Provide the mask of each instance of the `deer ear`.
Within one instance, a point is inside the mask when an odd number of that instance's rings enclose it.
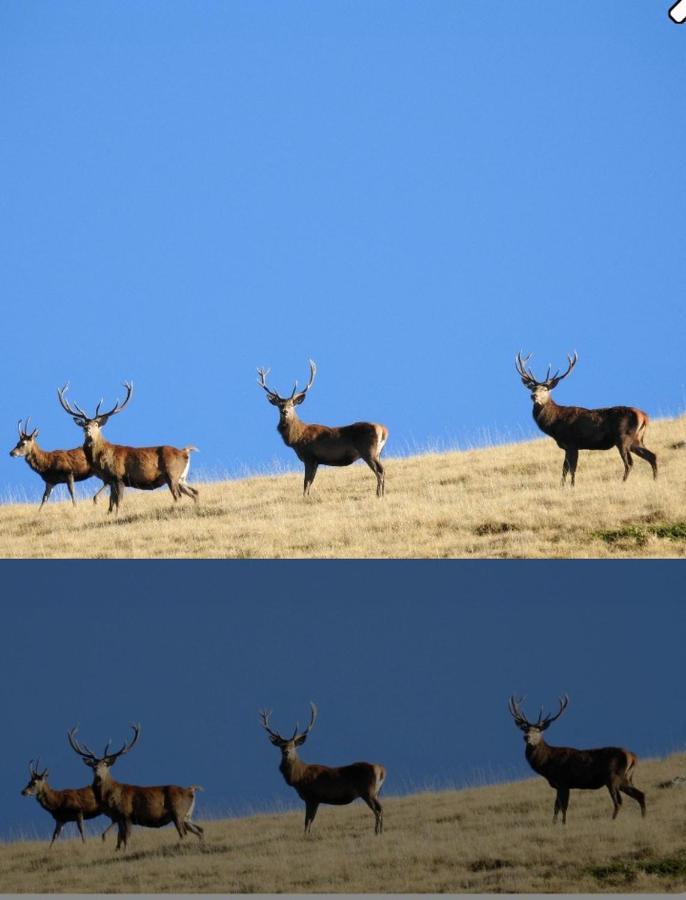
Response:
[[[293,405],[300,405],[305,399],[306,394],[304,393],[299,393],[293,400]]]
[[[294,742],[295,746],[300,746],[305,743],[305,742],[307,738],[307,734],[302,734],[304,735],[299,735],[295,740]]]
[[[274,396],[267,395],[267,398],[271,405],[278,405],[279,401],[278,397]]]

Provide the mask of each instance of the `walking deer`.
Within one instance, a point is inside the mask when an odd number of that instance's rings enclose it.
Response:
[[[66,450],[44,451],[38,444],[36,439],[39,432],[39,428],[29,431],[30,416],[24,422],[20,419],[17,424],[19,440],[10,453],[10,457],[23,457],[32,470],[39,474],[46,485],[39,509],[40,510],[48,499],[54,487],[58,484],[66,484],[73,504],[75,507],[74,483],[88,479],[95,475],[82,447]],[[93,497],[93,502],[97,503],[97,498],[107,485],[103,484]]]
[[[140,735],[140,725],[132,726],[133,737],[114,753],[109,752],[111,741],[107,745],[102,755],[97,757],[86,745],[80,745],[76,738],[77,726],[68,731],[68,739],[71,747],[93,771],[93,792],[103,811],[118,827],[117,849],[126,848],[132,825],[159,828],[173,822],[181,840],[190,832],[194,834],[201,840],[203,836],[203,829],[191,821],[197,791],[203,789],[199,786],[181,787],[174,785],[143,787],[120,783],[113,779],[110,770],[119,758],[134,747]]]
[[[41,807],[50,813],[56,823],[50,844],[51,848],[66,823],[75,821],[84,844],[85,840],[82,822],[100,816],[103,812],[91,786],[74,789],[54,790],[48,783],[48,770],[38,771],[38,760],[29,762],[30,780],[21,792],[22,796],[35,796]],[[114,826],[111,822],[102,834],[103,842],[108,831]]]
[[[627,479],[633,463],[632,452],[646,461],[652,466],[653,478],[657,478],[657,456],[644,446],[643,442],[649,419],[646,413],[634,407],[621,406],[593,409],[571,406],[559,406],[552,398],[550,392],[572,371],[578,359],[576,352],[568,358],[568,368],[562,375],[557,372],[553,376],[549,365],[545,380],[539,381],[526,366],[531,355],[524,357],[519,352],[515,359],[516,368],[525,387],[530,390],[533,403],[533,417],[540,429],[555,440],[559,447],[566,452],[562,470],[562,485],[571,473],[571,485],[574,486],[579,450],[607,450],[616,446],[624,464],[623,482]]]
[[[607,787],[614,805],[612,819],[617,818],[622,802],[621,792],[635,799],[640,807],[642,817],[646,814],[645,794],[632,785],[632,776],[638,761],[635,753],[619,747],[608,747],[586,750],[548,745],[543,738],[543,732],[563,714],[569,702],[566,695],[559,700],[560,707],[557,714],[543,716],[542,708],[535,723],[529,722],[521,711],[521,701],[512,696],[509,702],[509,709],[517,727],[523,731],[526,744],[525,756],[532,769],[545,778],[556,791],[553,822],[557,821],[558,813],[562,812],[562,824],[566,823],[570,789],[594,790]]]
[[[297,723],[291,738],[284,738],[269,727],[270,712],[265,710],[260,713],[261,721],[271,742],[281,750],[281,762],[279,768],[287,784],[294,788],[306,805],[305,822],[305,834],[309,832],[320,804],[346,805],[360,797],[375,814],[375,834],[383,832],[383,811],[378,795],[386,777],[386,770],[382,765],[359,762],[344,766],[336,767],[304,763],[298,756],[297,748],[304,743],[316,720],[317,712],[315,704],[311,703],[311,721],[305,731],[299,734]]]
[[[317,365],[310,359],[310,379],[304,390],[297,392],[297,380],[290,396],[284,398],[267,386],[266,378],[270,370],[258,369],[258,384],[266,391],[268,402],[278,407],[280,417],[277,429],[285,444],[292,448],[305,467],[304,484],[304,496],[308,495],[319,465],[347,466],[361,458],[371,469],[377,478],[377,497],[383,497],[385,485],[385,474],[380,455],[388,439],[388,430],[384,425],[367,422],[357,422],[347,426],[333,427],[315,424],[307,424],[299,419],[295,407],[303,402],[314,381]]]
[[[180,449],[165,445],[153,447],[132,447],[109,443],[101,432],[110,417],[121,412],[130,401],[134,385],[125,381],[126,396],[123,402],[117,401],[112,409],[106,412],[100,412],[102,400],[98,403],[94,416],[88,416],[75,402],[73,407],[65,400],[68,384],[58,390],[58,396],[61,406],[84,431],[83,451],[95,474],[110,486],[110,499],[108,512],[118,511],[125,487],[131,487],[143,490],[153,490],[166,484],[169,488],[175,502],[184,494],[197,502],[198,490],[186,482],[190,464],[190,453],[198,449],[190,445]]]

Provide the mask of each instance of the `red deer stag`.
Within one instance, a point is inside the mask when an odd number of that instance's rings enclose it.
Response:
[[[557,821],[558,813],[562,811],[562,823],[566,823],[570,789],[594,790],[607,787],[614,805],[613,820],[617,817],[622,801],[620,791],[638,801],[643,817],[646,811],[645,794],[633,786],[632,778],[637,762],[636,754],[620,747],[607,747],[587,750],[547,745],[542,734],[566,709],[569,697],[565,696],[559,700],[560,708],[556,715],[543,716],[543,710],[539,713],[538,720],[534,723],[529,722],[519,708],[522,700],[510,697],[509,710],[518,728],[523,731],[526,744],[525,755],[532,769],[544,777],[557,792],[554,807],[553,823]]]
[[[132,395],[133,385],[125,381],[126,397],[123,402],[117,401],[111,411],[100,413],[101,400],[98,404],[94,416],[90,417],[75,403],[73,409],[64,398],[68,385],[58,390],[58,397],[62,407],[84,431],[84,452],[95,474],[110,486],[110,499],[108,512],[118,511],[125,487],[132,487],[143,490],[152,490],[167,484],[176,502],[183,494],[197,502],[199,492],[186,481],[190,464],[190,453],[198,449],[190,445],[180,449],[165,445],[154,447],[137,448],[110,443],[106,440],[101,430],[110,417],[124,410]]]
[[[46,485],[39,509],[40,510],[48,499],[54,487],[58,484],[66,484],[74,506],[76,502],[74,494],[74,483],[91,478],[94,474],[82,447],[66,450],[46,451],[39,447],[36,438],[39,432],[39,428],[29,431],[30,416],[23,424],[21,418],[17,423],[19,439],[16,445],[10,452],[11,457],[23,457],[31,468],[40,475]],[[107,485],[103,484],[93,497],[93,503],[97,502],[97,498]]]
[[[520,352],[516,357],[516,368],[525,387],[530,390],[533,403],[533,417],[540,429],[555,440],[560,448],[566,452],[562,470],[562,485],[569,471],[571,475],[571,485],[574,486],[579,450],[606,450],[617,447],[624,464],[623,482],[627,479],[633,463],[631,453],[635,454],[650,463],[654,478],[657,478],[657,456],[642,444],[649,420],[647,413],[633,407],[621,406],[593,409],[557,405],[549,393],[568,376],[576,364],[578,357],[576,353],[568,357],[568,369],[561,375],[557,371],[552,377],[550,365],[544,381],[538,381],[526,365],[531,355],[523,358]]]
[[[41,807],[51,814],[56,824],[50,843],[51,847],[66,823],[75,821],[84,844],[83,822],[101,815],[102,811],[91,786],[74,789],[54,790],[48,783],[48,769],[38,772],[38,760],[29,762],[30,781],[21,792],[22,796],[35,796]],[[111,822],[102,835],[102,840],[113,826]]]
[[[373,470],[377,480],[377,497],[383,497],[385,476],[380,456],[388,437],[388,430],[384,425],[366,422],[358,422],[347,426],[335,427],[304,423],[299,419],[295,407],[303,402],[315,378],[316,364],[310,359],[310,379],[304,390],[297,393],[297,380],[290,396],[285,399],[267,386],[266,377],[270,370],[258,369],[258,384],[266,391],[268,402],[278,407],[280,417],[277,429],[286,445],[292,448],[305,467],[304,486],[304,496],[308,495],[319,465],[347,466],[361,458]]]
[[[284,738],[269,728],[270,711],[260,712],[261,721],[272,743],[281,750],[281,762],[279,768],[287,784],[294,788],[306,805],[305,822],[305,833],[309,832],[320,804],[346,805],[360,797],[375,814],[375,834],[383,832],[383,811],[378,795],[386,777],[386,771],[383,765],[357,762],[350,765],[335,767],[305,763],[298,758],[297,748],[304,743],[315,722],[317,711],[315,704],[311,703],[311,721],[305,731],[299,735],[297,723],[291,738]]]
[[[110,770],[119,758],[134,747],[140,734],[140,726],[131,726],[134,733],[132,739],[115,753],[109,753],[110,741],[100,758],[85,745],[80,745],[75,736],[77,728],[72,728],[68,733],[68,739],[71,747],[94,772],[92,788],[103,812],[118,826],[117,850],[126,847],[133,824],[153,828],[159,828],[173,822],[181,840],[189,831],[202,840],[203,829],[191,821],[197,791],[203,789],[199,786],[181,787],[173,785],[144,787],[120,783],[112,778]]]

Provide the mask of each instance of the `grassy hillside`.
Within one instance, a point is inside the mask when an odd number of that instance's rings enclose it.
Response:
[[[686,752],[663,759],[640,762],[634,782],[647,792],[648,816],[642,821],[637,805],[627,797],[617,820],[611,821],[611,803],[607,791],[572,792],[567,826],[550,824],[554,793],[542,779],[457,791],[425,793],[384,800],[386,827],[382,837],[373,834],[373,815],[360,803],[347,807],[321,807],[311,836],[304,838],[302,812],[205,822],[206,839],[203,845],[190,838],[181,846],[172,828],[156,832],[135,828],[126,854],[115,854],[111,834],[106,845],[93,838],[84,846],[77,840],[63,840],[49,851],[46,842],[0,843],[0,891],[5,892],[350,892],[682,892],[686,890],[686,787],[658,788],[659,783],[686,772]]]
[[[432,453],[386,460],[387,495],[381,502],[375,497],[373,476],[365,465],[340,469],[320,468],[310,499],[302,499],[302,474],[274,475],[200,485],[201,501],[197,508],[185,500],[175,506],[167,489],[150,493],[127,491],[120,517],[106,516],[106,503],[82,502],[75,511],[67,502],[51,503],[38,516],[36,503],[0,505],[0,556],[7,557],[679,557],[686,556],[686,449],[672,449],[671,445],[686,438],[686,417],[653,421],[646,442],[659,456],[660,478],[654,483],[648,464],[637,458],[627,484],[622,484],[622,464],[617,452],[581,452],[575,490],[559,488],[563,454],[550,438],[463,452]],[[98,481],[87,482],[94,492]]]

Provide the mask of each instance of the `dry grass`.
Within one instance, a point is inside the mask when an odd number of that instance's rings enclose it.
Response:
[[[647,443],[659,456],[660,478],[654,483],[648,464],[637,458],[629,482],[621,483],[622,464],[616,451],[581,453],[576,489],[561,490],[559,483],[563,454],[549,438],[464,452],[431,453],[387,460],[387,494],[382,502],[375,499],[373,474],[363,465],[340,470],[321,467],[310,500],[301,498],[302,474],[275,475],[203,484],[198,508],[185,500],[174,506],[166,489],[150,494],[128,490],[119,518],[106,515],[106,504],[81,503],[75,511],[65,502],[50,504],[38,516],[36,504],[5,504],[0,507],[0,555],[4,557],[209,557],[232,558],[335,557],[339,558],[474,557],[500,558],[679,557],[686,556],[686,449],[670,448],[686,434],[686,417],[651,422]]]
[[[380,838],[373,835],[373,816],[360,804],[341,808],[321,807],[311,837],[302,836],[303,812],[206,822],[206,839],[203,845],[190,838],[181,847],[172,828],[157,832],[135,828],[127,852],[116,855],[111,837],[105,847],[95,838],[83,846],[76,840],[62,841],[49,851],[46,842],[0,843],[0,892],[14,892],[308,892],[683,892],[686,888],[686,788],[659,789],[658,784],[686,771],[686,752],[640,763],[635,781],[647,793],[648,817],[642,821],[637,805],[627,797],[618,820],[610,821],[611,803],[606,791],[572,793],[567,826],[550,824],[554,793],[541,778],[503,785],[385,799],[386,832]]]

